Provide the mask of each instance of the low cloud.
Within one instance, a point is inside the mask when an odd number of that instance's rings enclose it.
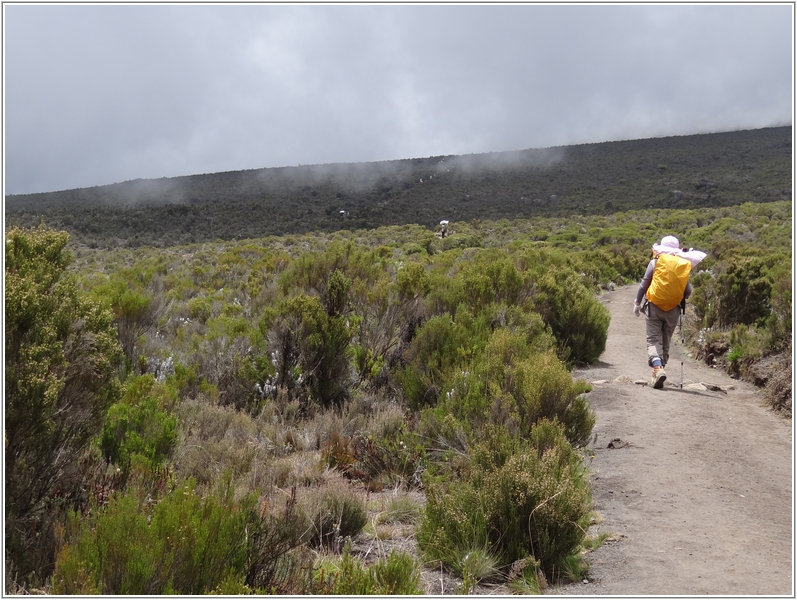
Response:
[[[295,165],[398,161],[415,157],[463,155],[460,169],[484,161],[557,160],[552,151],[524,151],[585,143],[765,127],[792,123],[792,6],[782,5],[37,5],[4,5],[5,51],[5,192],[15,194],[101,185],[121,181]]]

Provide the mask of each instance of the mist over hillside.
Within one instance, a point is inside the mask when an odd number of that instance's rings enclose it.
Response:
[[[6,227],[45,225],[70,232],[73,242],[94,247],[159,246],[318,231],[350,230],[413,223],[433,227],[442,219],[454,221],[609,213],[640,208],[690,208],[704,206],[726,206],[791,197],[792,165],[792,127],[764,129],[455,156],[443,156],[365,163],[346,163],[257,169],[123,182],[109,185],[46,193],[6,196],[5,201]]]

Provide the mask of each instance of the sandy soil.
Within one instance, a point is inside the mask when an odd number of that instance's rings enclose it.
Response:
[[[650,370],[646,363],[644,315],[638,318],[631,314],[636,285],[600,296],[612,315],[606,350],[597,364],[573,374],[594,383],[589,399],[596,414],[591,465],[594,506],[600,518],[588,533],[606,532],[612,537],[588,556],[590,571],[587,582],[546,589],[547,594],[584,595],[793,595],[793,470],[792,423],[763,408],[760,390],[685,356],[677,339],[667,369],[668,378],[662,391],[649,386]]]

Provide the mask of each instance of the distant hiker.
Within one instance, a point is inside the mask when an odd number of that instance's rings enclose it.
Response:
[[[446,233],[449,222],[448,220],[441,220],[440,223],[441,234],[441,238],[445,238]]]
[[[705,258],[706,254],[700,251],[681,249],[677,238],[673,236],[665,236],[660,243],[652,246],[653,257],[640,284],[634,304],[633,313],[638,317],[642,311],[646,316],[646,335],[648,363],[653,369],[652,380],[654,389],[661,389],[666,379],[664,368],[668,361],[670,343],[685,301],[692,294],[692,286],[689,279],[692,268]]]

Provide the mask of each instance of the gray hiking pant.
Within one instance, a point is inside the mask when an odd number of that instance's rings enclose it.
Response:
[[[670,343],[674,332],[678,324],[680,313],[680,305],[668,311],[662,310],[652,303],[647,303],[646,314],[646,336],[648,363],[651,367],[654,358],[659,357],[664,367],[668,363]]]

